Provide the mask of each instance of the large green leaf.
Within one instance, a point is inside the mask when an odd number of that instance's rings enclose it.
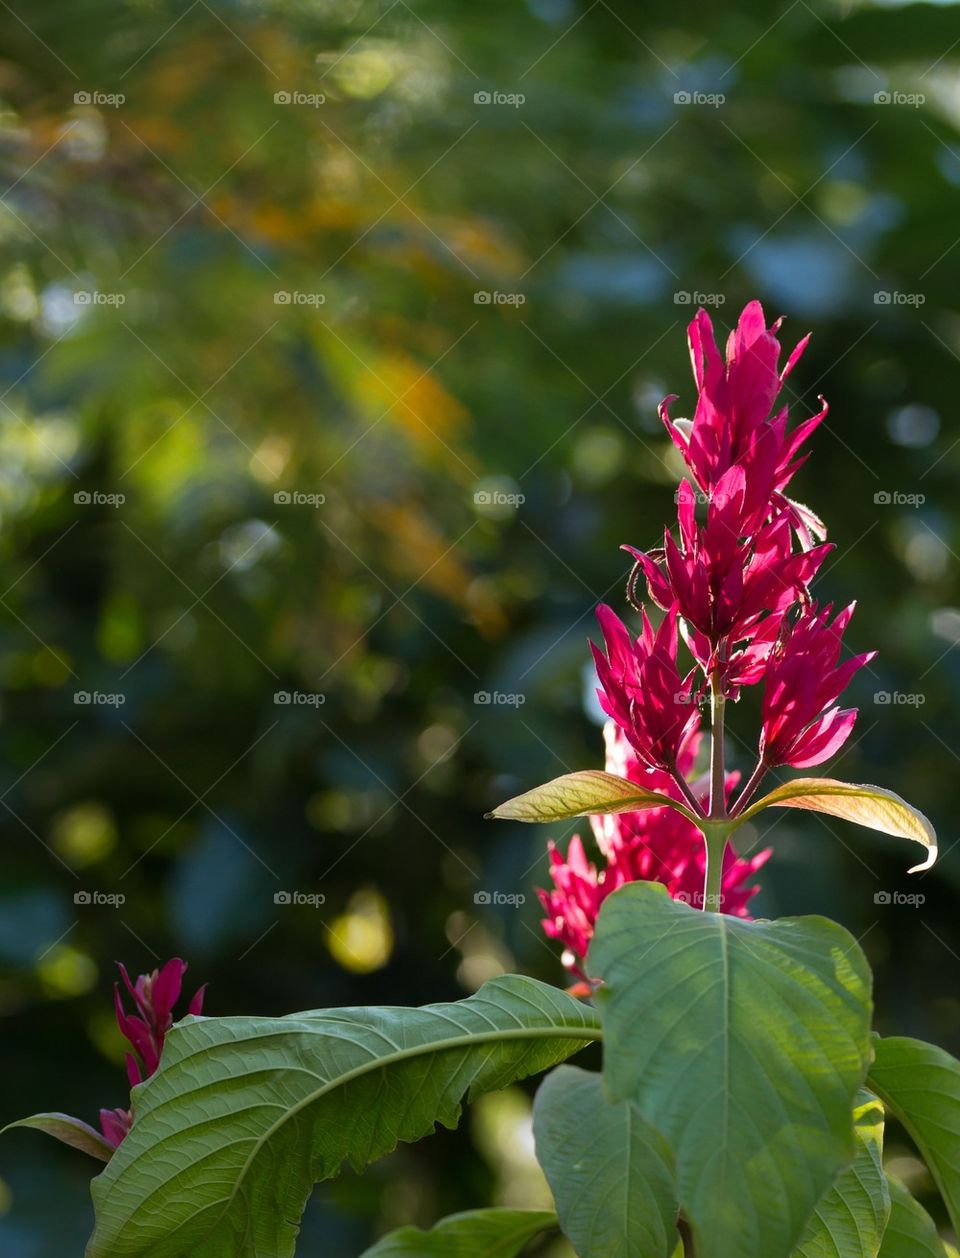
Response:
[[[534,1131],[537,1155],[554,1195],[562,1229],[582,1258],[670,1258],[678,1244],[676,1195],[670,1149],[663,1137],[646,1123],[630,1100],[612,1104],[606,1098],[601,1075],[570,1066],[559,1066],[539,1085],[534,1106]]]
[[[737,822],[747,820],[766,808],[773,806],[811,810],[838,817],[887,834],[912,840],[922,845],[927,851],[926,859],[908,872],[915,872],[931,867],[937,859],[937,841],[934,828],[926,817],[893,792],[877,786],[847,783],[831,779],[801,778],[782,784],[757,801],[742,813]]]
[[[427,1258],[433,1254],[447,1258],[515,1258],[534,1237],[557,1225],[556,1215],[551,1211],[491,1208],[460,1213],[445,1218],[428,1231],[411,1226],[398,1229],[364,1252],[361,1258]]]
[[[159,1072],[134,1092],[134,1128],[93,1186],[97,1225],[86,1254],[92,1258],[286,1258],[293,1254],[300,1215],[313,1184],[337,1174],[345,1160],[358,1169],[405,1141],[420,1139],[439,1123],[451,1128],[458,1121],[462,1098],[495,1089],[556,1064],[600,1033],[594,1012],[561,991],[530,979],[509,976],[492,980],[467,1000],[419,1008],[363,1008],[313,1012],[280,1019],[255,1018],[189,1019],[170,1032]]]
[[[861,1093],[854,1115],[857,1151],[854,1163],[840,1173],[833,1185],[818,1203],[796,1252],[796,1258],[877,1258],[890,1210],[890,1199],[882,1164],[884,1113],[881,1102],[867,1093]]]
[[[600,770],[585,770],[564,775],[513,798],[500,805],[487,815],[491,818],[527,822],[549,822],[591,815],[626,812],[658,807],[670,807],[693,820],[693,814],[679,802],[659,793],[644,789],[628,779]]]
[[[13,1122],[1,1130],[0,1134],[14,1128],[23,1128],[39,1130],[101,1161],[108,1162],[114,1153],[114,1149],[99,1132],[83,1121],[60,1113],[39,1113],[27,1118]]]
[[[877,1039],[875,1060],[871,1069],[868,1085],[904,1125],[919,1149],[938,1185],[956,1231],[960,1234],[960,1062],[940,1048],[912,1038],[895,1037]]]
[[[604,1072],[612,1100],[633,1099],[645,1119],[665,1136],[675,1154],[680,1207],[694,1231],[696,1258],[787,1258],[801,1238],[807,1219],[838,1173],[854,1157],[852,1106],[870,1060],[870,971],[856,941],[837,924],[815,917],[751,922],[695,909],[671,899],[661,885],[637,882],[615,891],[604,904],[587,962],[588,973],[604,980],[598,993],[604,1025]]]
[[[879,1253],[879,1258],[947,1258],[947,1250],[931,1218],[900,1181],[888,1174],[888,1186],[891,1203],[891,1210]]]

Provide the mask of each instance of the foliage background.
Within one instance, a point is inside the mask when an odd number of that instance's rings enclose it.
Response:
[[[958,474],[958,47],[953,6],[792,3],[689,8],[606,0],[135,2],[4,3],[0,65],[0,798],[5,857],[0,924],[3,1120],[54,1107],[87,1116],[124,1101],[121,1048],[108,1001],[115,958],[139,972],[180,953],[215,1013],[457,998],[505,967],[562,982],[554,950],[541,938],[533,889],[545,877],[544,832],[482,823],[490,803],[558,772],[599,762],[584,643],[597,600],[620,602],[627,568],[619,543],[652,544],[670,514],[677,470],[655,412],[666,391],[691,399],[682,294],[709,294],[724,332],[749,296],[788,316],[787,340],[816,333],[789,392],[797,416],[825,392],[833,409],[797,488],[825,516],[838,549],[818,586],[824,599],[860,600],[851,647],[881,652],[856,685],[861,721],[837,773],[893,787],[933,817],[946,850],[934,872],[908,882],[901,847],[811,815],[777,819],[758,912],[827,912],[859,936],[877,972],[878,1028],[921,1035],[960,1051],[957,808]],[[527,1096],[518,1090],[481,1106],[462,1127],[317,1192],[305,1220],[304,1252],[353,1255],[385,1227],[492,1200],[535,1204],[543,1190],[530,1164]],[[0,1145],[0,1248],[13,1258],[79,1255],[90,1224],[87,1162],[32,1135],[16,1132]],[[325,896],[322,908],[274,903],[278,891]],[[922,907],[876,904],[876,894],[922,893]],[[523,706],[475,703],[476,691],[523,695]],[[78,891],[126,897],[121,906],[75,904]],[[275,703],[276,691],[324,695],[323,705]],[[523,906],[474,903],[481,891],[527,897]],[[523,104],[476,103],[476,92],[523,94]],[[892,1139],[899,1173],[917,1176],[904,1142]],[[523,295],[523,304],[475,302],[478,291]],[[124,697],[122,704],[76,703],[79,691]],[[76,494],[124,495],[122,505],[77,502]],[[292,493],[325,496],[321,506],[274,500]],[[477,495],[523,495],[520,506]]]

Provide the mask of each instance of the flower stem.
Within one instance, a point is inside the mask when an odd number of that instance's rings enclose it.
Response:
[[[739,816],[750,801],[767,771],[767,767],[761,757],[731,810],[731,816]]]
[[[726,816],[724,746],[724,702],[718,672],[714,671],[711,677],[711,768],[709,814],[711,819],[719,819]]]
[[[721,911],[722,896],[723,863],[727,844],[729,827],[723,826],[715,829],[705,829],[704,834],[706,849],[706,864],[703,903],[702,907],[704,911]]]

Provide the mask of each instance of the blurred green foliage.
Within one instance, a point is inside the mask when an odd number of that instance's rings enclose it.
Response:
[[[584,643],[597,600],[621,601],[627,565],[618,544],[652,545],[673,509],[677,467],[655,413],[664,392],[692,399],[683,328],[700,293],[724,332],[750,296],[787,315],[786,338],[816,333],[787,393],[799,417],[825,392],[833,409],[797,489],[827,520],[838,548],[818,586],[824,598],[860,601],[852,647],[881,651],[855,688],[863,714],[837,774],[890,786],[927,811],[942,832],[943,863],[907,885],[902,847],[814,816],[777,818],[760,912],[828,912],[858,934],[877,970],[878,1025],[960,1048],[957,840],[960,436],[954,412],[960,338],[956,293],[960,150],[955,7],[745,3],[697,10],[613,0],[223,2],[13,2],[0,11],[0,731],[5,872],[0,911],[3,1119],[50,1107],[87,1116],[125,1101],[120,1047],[108,1000],[116,957],[138,971],[183,954],[213,1013],[452,998],[506,967],[563,982],[554,951],[540,935],[533,887],[545,877],[544,833],[482,823],[489,804],[558,772],[600,762]],[[543,1184],[530,1174],[528,1102],[519,1090],[450,1132],[318,1193],[305,1222],[304,1250],[351,1256],[383,1228],[494,1200],[535,1205]],[[79,1254],[90,1223],[84,1160],[19,1132],[0,1148],[0,1248],[13,1258]],[[898,889],[927,897],[921,909],[874,903]],[[523,907],[474,903],[481,891],[527,896]],[[476,692],[523,696],[522,705],[475,702]],[[325,898],[322,905],[275,903],[281,892]],[[125,902],[75,904],[79,891]],[[733,726],[752,738],[747,709]]]

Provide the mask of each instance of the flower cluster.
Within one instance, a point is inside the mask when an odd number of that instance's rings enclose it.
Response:
[[[802,446],[828,413],[825,402],[815,415],[791,429],[786,405],[774,410],[785,379],[807,345],[804,337],[780,370],[779,320],[768,328],[759,302],[745,307],[721,357],[708,314],[701,309],[687,329],[698,396],[693,420],[670,418],[671,396],[660,406],[661,417],[689,472],[677,491],[677,532],[665,531],[663,546],[646,552],[625,545],[635,564],[627,592],[634,603],[640,582],[663,615],[658,629],[641,607],[641,635],[635,639],[609,606],[597,609],[605,649],[594,647],[601,707],[608,717],[607,770],[680,801],[691,814],[714,822],[741,813],[767,771],[778,766],[811,767],[834,755],[850,734],[857,714],[837,701],[853,674],[873,657],[873,652],[842,660],[843,637],[854,608],[819,607],[811,598],[810,585],[830,550],[823,524],[811,510],[786,496],[790,480],[806,458]],[[666,807],[591,818],[594,832],[607,866],[600,872],[587,859],[579,838],[572,841],[565,860],[551,847],[552,891],[541,892],[547,934],[564,942],[569,967],[584,955],[602,899],[622,883],[640,878],[662,882],[673,896],[697,904],[703,893],[705,857],[701,830],[685,816]],[[723,764],[724,706],[754,684],[763,686],[762,723],[755,768],[742,788]],[[746,883],[769,853],[742,861],[728,846],[724,854],[721,911],[743,915],[754,888]],[[711,771],[702,781],[692,777],[700,736],[700,702],[709,696],[712,716]],[[692,661],[685,672],[677,658],[682,641]]]
[[[134,1051],[125,1057],[130,1087],[136,1086],[158,1069],[165,1038],[173,1023],[173,1010],[180,998],[183,979],[187,966],[180,958],[173,958],[161,968],[132,982],[124,965],[117,963],[126,991],[132,999],[136,1012],[129,1015],[124,1008],[119,982],[114,984],[114,1004],[119,1028]],[[119,1108],[114,1110],[100,1109],[100,1123],[104,1138],[114,1148],[118,1147],[130,1129],[132,1118],[131,1110]],[[188,1015],[200,1015],[206,988],[204,984],[189,1001]]]

